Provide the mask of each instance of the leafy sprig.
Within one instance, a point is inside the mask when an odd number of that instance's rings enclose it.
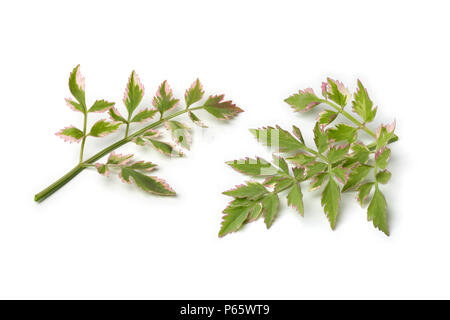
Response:
[[[375,132],[366,125],[374,120],[377,110],[362,83],[358,79],[356,92],[352,96],[347,88],[341,82],[329,78],[322,85],[322,97],[317,96],[312,88],[308,88],[292,95],[285,100],[295,111],[307,112],[323,104],[326,108],[319,113],[313,130],[314,136],[314,146],[307,145],[299,128],[294,125],[291,133],[279,127],[266,127],[249,130],[259,142],[273,149],[275,153],[272,162],[259,158],[248,158],[227,162],[233,169],[251,177],[265,179],[261,182],[249,181],[223,193],[234,198],[225,209],[219,237],[239,230],[246,224],[263,216],[267,229],[271,227],[278,213],[281,194],[286,197],[288,206],[293,207],[300,215],[304,215],[302,183],[309,182],[309,191],[321,190],[321,204],[332,229],[336,226],[340,209],[341,192],[355,192],[357,200],[363,207],[371,195],[367,211],[367,218],[377,228],[389,236],[386,201],[379,185],[385,184],[390,180],[391,174],[386,168],[391,154],[388,144],[397,141],[398,137],[394,134],[395,122],[389,125],[380,125]],[[362,131],[373,141],[367,144],[363,143],[359,137]],[[347,118],[353,125],[337,122],[339,115]],[[353,115],[344,109],[351,102]]]
[[[191,129],[181,121],[173,119],[188,112],[189,117],[194,124],[206,127],[194,112],[205,110],[218,119],[230,119],[243,111],[230,101],[223,101],[224,96],[209,96],[203,104],[198,106],[193,106],[202,100],[205,92],[198,78],[185,93],[185,109],[175,110],[179,105],[180,100],[175,97],[167,81],[163,82],[159,87],[152,101],[152,106],[142,106],[142,102],[145,92],[144,86],[135,71],[132,71],[127,83],[123,100],[127,115],[123,116],[113,103],[105,100],[97,100],[88,108],[86,101],[85,86],[85,81],[80,72],[80,65],[74,68],[69,77],[69,88],[73,98],[66,99],[67,105],[73,110],[79,112],[83,115],[83,124],[82,129],[72,126],[65,127],[55,134],[65,141],[81,143],[79,162],[75,167],[48,187],[35,195],[35,201],[42,201],[61,188],[86,168],[96,168],[97,172],[108,177],[111,171],[117,171],[121,180],[127,183],[134,183],[140,188],[150,193],[163,196],[174,196],[175,192],[165,181],[155,176],[146,175],[156,169],[156,164],[149,162],[132,160],[133,155],[123,155],[112,152],[125,144],[132,142],[139,146],[149,146],[166,155],[171,157],[184,155],[181,150],[169,142],[161,140],[160,131],[156,130],[159,126],[169,131],[173,141],[182,148],[189,149],[191,141]],[[117,131],[121,126],[125,127],[123,138],[85,160],[84,154],[84,147],[88,137],[100,138]],[[105,113],[109,113],[109,119],[101,119],[96,122],[88,129],[88,115],[92,113]],[[145,123],[154,118],[155,114],[159,114],[159,119],[132,133],[129,132],[133,125]],[[96,162],[109,154],[106,164]]]

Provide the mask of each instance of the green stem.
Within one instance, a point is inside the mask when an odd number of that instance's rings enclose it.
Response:
[[[131,141],[135,138],[141,135],[147,131],[156,127],[168,120],[183,114],[189,110],[185,109],[180,111],[176,112],[149,125],[137,131],[129,136],[118,141],[100,151],[85,161],[80,163],[67,173],[59,179],[43,190],[35,195],[35,201],[40,202],[47,198],[62,187],[90,165],[116,149],[122,146]],[[203,109],[203,106],[198,107],[188,109],[193,110]]]
[[[87,112],[85,112],[84,115],[83,133],[83,136],[81,144],[80,155],[80,159],[79,163],[82,163],[83,161],[83,157],[85,144],[87,136],[86,137],[87,123]]]

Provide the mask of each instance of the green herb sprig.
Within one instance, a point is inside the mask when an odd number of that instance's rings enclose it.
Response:
[[[161,140],[157,128],[163,126],[169,131],[176,144],[186,149],[190,148],[191,139],[190,128],[182,122],[173,119],[187,113],[192,122],[199,126],[206,127],[193,111],[205,110],[218,119],[230,119],[243,111],[230,101],[224,101],[224,95],[209,96],[201,106],[193,106],[202,100],[204,95],[203,87],[198,79],[186,91],[184,97],[185,107],[177,111],[180,100],[175,98],[169,84],[165,80],[159,87],[153,99],[151,107],[141,108],[141,102],[144,96],[144,88],[136,72],[132,72],[127,83],[123,100],[128,116],[123,116],[115,107],[115,103],[102,100],[97,100],[88,108],[85,96],[85,81],[80,72],[79,64],[71,71],[69,79],[69,88],[73,98],[66,99],[67,105],[73,110],[82,114],[83,118],[83,124],[82,129],[72,126],[66,127],[55,134],[68,142],[81,143],[79,163],[62,177],[34,196],[35,201],[40,202],[47,198],[66,184],[86,168],[96,168],[101,175],[108,176],[112,170],[117,172],[122,181],[129,183],[133,182],[143,190],[153,194],[164,196],[174,196],[175,192],[165,181],[155,176],[145,174],[156,169],[156,164],[150,162],[138,161],[133,160],[133,155],[117,154],[113,151],[131,141],[140,146],[150,146],[169,157],[182,156],[182,151],[172,144]],[[100,138],[117,131],[120,127],[125,127],[123,138],[86,159],[83,154],[87,138]],[[105,113],[109,114],[110,119],[102,119],[94,123],[88,131],[88,115],[92,113]],[[159,113],[159,119],[132,133],[130,131],[133,125],[147,122]],[[106,163],[96,163],[102,158],[109,154]]]
[[[304,215],[302,184],[309,181],[310,191],[321,189],[321,204],[333,230],[336,226],[342,192],[356,192],[356,199],[362,207],[371,194],[371,198],[367,211],[367,218],[377,228],[389,236],[386,201],[380,186],[390,181],[391,173],[386,169],[391,153],[388,144],[397,141],[398,137],[394,134],[395,122],[389,125],[380,125],[375,132],[366,125],[374,120],[377,110],[362,83],[358,79],[356,93],[352,96],[347,88],[341,82],[329,78],[322,85],[322,97],[317,96],[312,88],[308,88],[290,96],[285,101],[296,111],[306,112],[314,109],[319,105],[324,105],[326,109],[319,113],[314,128],[314,148],[306,144],[299,128],[294,125],[291,133],[279,127],[267,127],[249,130],[263,144],[272,148],[275,152],[272,163],[259,157],[236,160],[226,163],[234,169],[248,176],[265,179],[261,182],[249,181],[223,193],[234,198],[225,209],[219,237],[239,230],[246,224],[263,217],[267,228],[271,227],[279,211],[280,195],[285,193],[288,205],[294,208],[299,214]],[[365,133],[372,141],[366,144],[358,139],[361,132]],[[346,117],[353,125],[349,125],[337,121],[338,117]],[[353,115],[344,108],[351,102]]]

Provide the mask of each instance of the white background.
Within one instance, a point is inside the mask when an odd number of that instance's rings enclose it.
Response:
[[[293,298],[450,298],[450,221],[448,176],[449,62],[449,7],[447,1],[240,1],[12,1],[0,4],[1,51],[0,68],[1,107],[0,298]],[[260,220],[220,240],[217,236],[223,209],[229,200],[221,192],[247,179],[225,165],[224,161],[255,155],[270,157],[270,153],[253,139],[247,128],[278,124],[286,128],[297,123],[310,141],[314,117],[293,113],[282,100],[298,89],[311,86],[318,92],[322,80],[329,76],[340,79],[353,90],[358,77],[364,82],[379,109],[376,121],[386,123],[396,119],[400,141],[392,146],[391,183],[383,188],[388,202],[390,238],[375,230],[351,194],[344,196],[336,231],[331,231],[320,204],[320,194],[306,192],[304,219],[283,202],[279,217],[269,231]],[[32,196],[76,165],[80,145],[65,143],[53,134],[65,125],[81,125],[81,115],[68,110],[63,99],[69,96],[67,82],[69,73],[79,62],[86,81],[87,102],[102,98],[115,101],[119,109],[128,74],[135,68],[147,89],[144,105],[149,105],[159,83],[167,78],[179,97],[197,76],[201,79],[208,94],[224,93],[245,111],[234,121],[224,124],[203,113],[198,113],[211,127],[206,130],[194,129],[192,149],[185,158],[167,160],[154,151],[129,145],[120,150],[160,164],[158,175],[167,180],[179,194],[175,199],[150,196],[134,187],[123,184],[115,176],[107,179],[88,169],[43,203],[35,203]],[[118,133],[104,140],[88,139],[87,156],[119,137]]]

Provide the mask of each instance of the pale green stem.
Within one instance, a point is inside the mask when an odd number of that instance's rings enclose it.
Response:
[[[83,136],[81,144],[80,154],[80,158],[79,163],[82,163],[83,161],[83,157],[85,144],[87,136],[86,134],[87,128],[87,112],[85,112],[84,115],[83,133]]]

